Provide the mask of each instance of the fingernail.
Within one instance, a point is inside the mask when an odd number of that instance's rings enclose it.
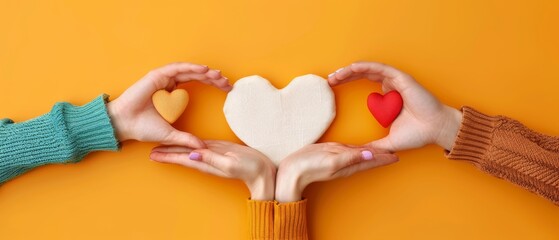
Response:
[[[199,153],[195,152],[191,152],[189,156],[189,159],[192,160],[199,160],[201,159],[201,155]]]
[[[339,69],[334,72],[337,73],[344,69],[343,67]]]
[[[336,73],[336,72],[329,74],[328,77],[329,78],[333,77]]]
[[[373,153],[371,151],[365,150],[361,152],[362,156],[363,159],[366,160],[372,160],[373,158]]]

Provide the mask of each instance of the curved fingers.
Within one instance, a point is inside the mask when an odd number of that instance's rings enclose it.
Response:
[[[185,153],[165,152],[152,152],[150,155],[150,159],[159,162],[164,163],[168,163],[181,165],[187,167],[196,169],[203,172],[218,176],[225,177],[227,176],[222,172],[210,165],[204,162],[200,161],[192,160],[189,158],[189,154]]]
[[[394,163],[398,161],[398,157],[393,154],[382,153],[380,154],[374,154],[373,159],[370,160],[360,161],[345,167],[340,170],[333,175],[336,177],[346,177],[355,174],[355,173],[390,164]]]
[[[412,84],[416,81],[405,73],[391,66],[382,63],[374,62],[356,62],[348,66],[344,67],[329,75],[328,81],[331,86],[335,86],[341,84],[351,81],[361,79],[368,79],[374,81],[383,83],[383,85],[389,86],[388,89],[393,89],[401,90],[406,86]]]
[[[232,90],[227,78],[221,75],[221,71],[209,68],[208,66],[190,63],[180,62],[169,64],[151,71],[146,76],[155,86],[156,89],[162,89],[164,88],[168,90],[172,89],[178,83],[182,83],[194,80],[200,81],[207,84],[212,85],[222,90],[227,91]]]

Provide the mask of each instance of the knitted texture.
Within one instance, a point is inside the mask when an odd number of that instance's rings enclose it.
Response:
[[[56,103],[50,112],[44,115],[21,123],[15,123],[9,119],[0,119],[0,184],[8,180],[39,166],[55,163],[74,163],[79,161],[90,152],[98,150],[118,150],[119,146],[105,106],[108,96],[103,94],[84,106],[75,106],[64,102]]]
[[[249,235],[251,240],[308,240],[306,209],[307,199],[289,203],[279,203],[275,201],[262,201],[248,200],[247,204],[249,217]]]
[[[297,202],[287,203],[276,203],[274,210],[274,240],[308,240],[307,226],[306,209],[307,200],[305,199]]]
[[[274,209],[275,201],[262,201],[248,200],[247,204],[249,217],[249,229],[250,239],[255,240],[273,240],[274,234]]]
[[[519,122],[503,116],[488,116],[468,107],[464,107],[462,124],[453,147],[447,157],[451,159],[457,159],[470,161],[482,170],[497,177],[510,181],[528,190],[536,193],[559,205],[559,137],[548,136],[532,131]]]

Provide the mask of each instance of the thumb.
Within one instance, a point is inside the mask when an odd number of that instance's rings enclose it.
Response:
[[[374,141],[366,145],[374,149],[379,149],[386,150],[391,152],[395,152],[397,150],[392,143],[389,138],[389,136],[382,138]]]
[[[192,156],[193,157],[196,157],[196,154],[199,154],[197,159],[193,159],[194,160],[198,160],[207,164],[227,174],[230,174],[235,166],[232,158],[228,156],[217,153],[208,149],[200,149],[195,151],[190,155],[192,160]]]
[[[202,141],[197,137],[189,133],[176,130],[174,130],[167,136],[166,140],[162,143],[166,145],[173,145],[184,146],[192,148],[197,149],[205,148],[206,146],[203,141]]]

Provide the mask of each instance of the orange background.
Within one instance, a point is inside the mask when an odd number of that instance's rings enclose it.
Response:
[[[278,87],[284,87],[293,77],[309,73],[325,75],[356,60],[373,60],[389,63],[411,74],[445,103],[455,107],[469,105],[489,114],[501,114],[516,118],[535,130],[558,136],[559,70],[559,1],[462,1],[355,1],[221,1],[215,0],[193,1],[35,1],[1,0],[0,5],[0,116],[22,121],[48,112],[56,100],[84,104],[103,92],[116,97],[151,69],[175,61],[192,61],[220,69],[232,80],[257,73],[269,79]],[[91,154],[78,164],[41,167],[0,186],[0,239],[245,239],[248,235],[245,201],[250,194],[240,181],[223,179],[178,166],[158,164],[147,159],[152,143],[127,142],[120,153],[100,152]],[[400,163],[338,180],[310,185],[305,194],[309,199],[309,226],[312,239],[559,239],[559,208],[543,198],[480,171],[468,163],[447,160],[438,146],[399,153]],[[367,112],[365,101],[368,92],[381,90],[378,85],[363,80],[335,88],[338,110],[335,122],[321,140],[358,144],[370,141],[387,134]],[[219,90],[196,83],[189,83],[184,86],[191,93],[191,103],[175,126],[204,138],[238,141],[226,123],[222,110],[225,94]]]

